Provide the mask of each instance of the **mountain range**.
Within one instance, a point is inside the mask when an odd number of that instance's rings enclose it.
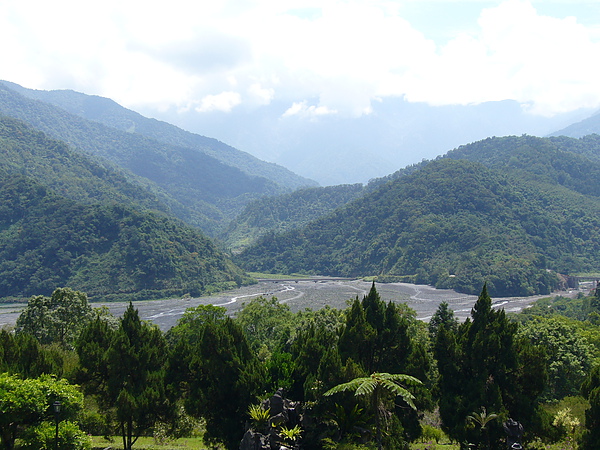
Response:
[[[378,275],[380,279],[424,283],[476,294],[485,281],[496,296],[509,296],[548,293],[558,285],[557,277],[549,274],[597,271],[599,266],[600,234],[600,140],[597,135],[582,139],[521,137],[490,138],[460,147],[433,161],[424,162],[410,171],[399,172],[369,192],[309,224],[281,233],[268,233],[234,258],[245,269],[262,272],[313,273],[341,276],[359,276]]]
[[[276,195],[304,186],[317,185],[312,181],[304,179],[279,166],[260,162],[249,155],[210,139],[192,135],[169,125],[146,119],[107,100],[67,91],[49,92],[47,96],[57,102],[94,119],[90,120],[47,102],[29,98],[45,96],[42,92],[27,90],[5,82],[0,84],[0,114],[19,119],[57,139],[67,142],[77,151],[100,159],[105,165],[110,164],[126,175],[130,181],[141,185],[161,198],[176,216],[211,235],[217,235],[248,201],[266,195]],[[149,137],[157,134],[163,136],[161,140]],[[220,160],[210,154],[220,154]],[[243,172],[238,166],[247,167]],[[104,125],[100,120],[112,125]],[[143,132],[133,132],[134,128]]]
[[[352,276],[377,276],[380,281],[411,281],[477,294],[485,281],[494,296],[548,293],[559,285],[557,274],[598,271],[600,234],[600,136],[592,134],[577,138],[565,136],[580,129],[595,131],[593,117],[555,137],[540,138],[526,135],[484,139],[458,147],[434,159],[407,166],[364,184],[348,184],[323,187],[282,167],[262,161],[214,139],[196,135],[123,108],[111,100],[70,91],[33,91],[8,82],[0,82],[0,244],[0,298],[14,298],[47,293],[63,285],[88,291],[93,298],[144,298],[201,293],[252,282],[237,265],[252,271]],[[221,249],[233,249],[235,264]]]

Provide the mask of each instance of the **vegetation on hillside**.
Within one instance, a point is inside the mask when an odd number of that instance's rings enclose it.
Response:
[[[491,293],[497,296],[531,295],[537,293],[547,293],[557,287],[558,281],[551,271],[566,273],[591,270],[599,266],[600,198],[581,194],[559,185],[536,180],[524,181],[487,168],[480,163],[446,159],[432,162],[412,174],[395,180],[300,229],[280,234],[267,234],[255,245],[237,255],[236,259],[245,269],[262,272],[298,272],[345,276],[379,275],[391,279],[431,284],[443,288],[453,288],[463,292],[475,293],[485,281]]]
[[[80,117],[101,123],[115,129],[141,135],[163,143],[185,148],[196,149],[230,166],[234,167],[251,176],[258,176],[275,182],[286,190],[317,185],[311,180],[305,179],[278,165],[262,161],[247,153],[211,138],[188,132],[168,123],[144,117],[136,112],[126,109],[110,99],[96,96],[92,96],[69,90],[58,90],[48,91],[27,89],[13,83],[5,81],[1,83],[24,96],[52,104]]]
[[[194,295],[235,286],[248,282],[248,278],[199,231],[158,213],[144,212],[117,204],[96,204],[84,205],[57,195],[26,176],[9,175],[0,171],[0,297],[26,297],[39,294],[48,295],[59,286],[68,285],[86,291],[93,299],[128,298],[147,298],[189,294]]]
[[[361,184],[300,189],[288,194],[272,197],[264,197],[249,203],[230,225],[223,238],[228,247],[235,251],[242,249],[254,242],[262,235],[268,232],[282,232],[301,227],[312,221],[328,214],[359,196],[365,191]]]
[[[119,168],[133,180],[143,185],[170,207],[175,215],[190,224],[198,226],[208,233],[215,234],[222,229],[248,201],[266,195],[272,195],[285,192],[284,188],[263,177],[249,175],[196,149],[166,144],[135,133],[129,133],[78,117],[50,104],[26,98],[0,83],[0,113],[19,119],[57,139],[67,142],[77,151],[92,155]]]

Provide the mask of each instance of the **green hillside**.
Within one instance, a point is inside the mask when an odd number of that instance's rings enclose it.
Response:
[[[3,169],[0,173],[0,298],[27,297],[34,295],[49,295],[56,287],[66,286],[86,292],[95,300],[151,298],[186,294],[199,295],[208,291],[232,287],[248,281],[246,277],[198,231],[159,214],[139,211],[116,203],[83,205],[58,195],[27,176],[8,174]]]
[[[116,202],[121,204],[136,205],[141,208],[150,209],[167,212],[168,208],[155,196],[142,186],[131,182],[120,172],[104,165],[88,156],[74,151],[66,143],[49,138],[44,133],[35,130],[19,120],[0,115],[0,168],[8,174],[28,176],[66,197],[82,203],[103,202]]]
[[[379,275],[387,278],[432,284],[441,288],[454,288],[463,292],[476,293],[485,280],[495,296],[524,295],[548,292],[556,286],[557,278],[550,271],[565,273],[597,269],[600,265],[600,198],[577,192],[548,177],[527,177],[521,172],[486,168],[480,163],[445,158],[429,163],[420,170],[391,182],[299,230],[265,236],[257,244],[238,255],[237,261],[248,270],[267,272],[306,272],[343,276]],[[592,162],[588,162],[591,175],[599,169]]]
[[[234,167],[251,176],[257,176],[273,181],[284,189],[289,190],[309,186],[315,186],[317,183],[297,175],[285,168],[276,164],[265,162],[247,153],[234,148],[215,139],[188,132],[168,123],[144,117],[137,113],[121,106],[112,100],[97,96],[92,96],[69,90],[61,90],[49,91],[26,89],[16,84],[4,81],[4,85],[24,96],[52,104],[80,117],[98,122],[113,128],[131,133],[135,133],[167,144],[197,150],[210,156],[229,166]]]
[[[174,214],[188,223],[202,228],[205,232],[215,235],[240,211],[247,202],[265,195],[272,195],[285,192],[282,187],[263,177],[251,176],[234,167],[225,164],[197,150],[165,144],[143,136],[118,130],[71,114],[53,105],[26,98],[0,83],[0,113],[19,119],[57,139],[65,141],[77,150],[102,159],[120,168],[134,181],[145,186],[171,208]]]
[[[346,185],[300,189],[291,193],[278,196],[261,198],[248,204],[242,212],[232,222],[222,240],[233,250],[236,251],[246,247],[257,240],[260,236],[268,232],[282,232],[301,227],[318,218],[330,213],[336,209],[361,195],[364,191],[364,187],[360,184]]]

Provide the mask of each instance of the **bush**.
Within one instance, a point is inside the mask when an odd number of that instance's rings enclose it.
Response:
[[[21,441],[21,449],[26,450],[54,450],[58,448],[58,450],[87,450],[91,449],[92,443],[91,437],[80,430],[77,424],[67,421],[59,422],[58,447],[55,446],[55,439],[56,425],[49,422],[44,422],[34,427],[29,428],[24,434]]]
[[[440,429],[430,425],[422,425],[422,433],[420,438],[421,442],[436,441],[434,442],[439,443],[442,441],[448,440],[444,432]]]

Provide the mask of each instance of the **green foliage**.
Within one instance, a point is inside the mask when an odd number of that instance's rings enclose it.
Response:
[[[582,448],[586,450],[597,449],[600,445],[600,366],[595,366],[590,373],[582,385],[581,393],[589,401],[590,407],[585,413],[585,430],[582,440]]]
[[[269,428],[269,420],[271,416],[270,408],[263,408],[261,404],[253,404],[248,407],[248,415],[251,419],[253,428],[263,434],[268,434]]]
[[[98,318],[89,324],[80,337],[77,348],[82,370],[80,376],[89,392],[97,395],[100,405],[107,410],[114,408],[115,419],[122,437],[124,450],[129,450],[140,435],[153,426],[156,422],[172,413],[171,406],[167,399],[164,380],[167,357],[165,340],[160,330],[156,327],[140,320],[137,311],[131,303],[120,320],[119,329],[112,330],[108,323]]]
[[[521,423],[532,424],[535,414],[535,406],[544,387],[545,379],[543,354],[527,342],[516,338],[518,325],[508,320],[503,310],[494,310],[485,284],[471,312],[472,321],[463,322],[455,333],[444,326],[439,328],[434,348],[438,363],[439,377],[436,389],[444,431],[453,439],[459,442],[475,442],[479,437],[475,431],[466,427],[465,418],[483,407],[495,412],[503,421],[510,416]],[[488,432],[492,443],[503,435],[499,425],[492,422]]]
[[[257,398],[265,383],[266,372],[252,351],[241,327],[229,317],[225,316],[223,308],[210,306],[190,309],[170,332],[168,338],[171,348],[171,354],[168,372],[168,379],[172,390],[184,393],[184,403],[188,413],[198,418],[203,418],[206,424],[205,441],[209,444],[220,443],[231,449],[237,448],[242,437],[249,406],[256,403]]]
[[[55,424],[48,422],[44,422],[34,427],[29,428],[22,437],[22,441],[19,448],[25,450],[88,450],[92,448],[92,441],[91,437],[81,431],[77,424],[67,421],[60,421],[58,428],[58,441],[56,441],[56,431]]]
[[[60,420],[68,420],[74,418],[83,407],[83,396],[75,386],[69,384],[63,379],[58,380],[49,376],[22,379],[17,376],[5,373],[0,375],[0,412],[0,448],[7,449],[12,449],[16,440],[24,429],[39,424],[45,420],[53,420],[52,404],[57,401],[61,403]]]
[[[363,194],[364,190],[362,184],[356,184],[300,189],[290,193],[272,197],[264,197],[249,203],[244,209],[231,223],[225,235],[225,242],[234,250],[241,250],[254,242],[259,236],[269,232],[281,232],[302,227],[311,221],[328,214]]]
[[[195,295],[237,285],[249,280],[200,232],[159,214],[145,213],[119,205],[81,205],[54,194],[28,178],[6,176],[0,170],[0,199],[10,199],[8,210],[0,209],[0,297],[32,295],[48,295],[61,285],[88,293],[94,300],[118,298],[122,301],[125,295],[149,297],[189,294]]]
[[[401,384],[410,385],[420,385],[421,381],[409,375],[402,374],[374,373],[367,377],[361,377],[336,386],[324,393],[327,396],[347,391],[353,391],[355,396],[362,397],[368,397],[373,409],[372,412],[376,419],[376,433],[378,448],[382,450],[382,433],[389,415],[390,404],[390,400],[399,397],[412,409],[416,409],[414,402],[415,397]]]
[[[449,308],[448,302],[443,301],[439,305],[436,311],[431,318],[428,325],[428,330],[431,335],[433,340],[435,340],[437,336],[438,331],[440,327],[445,327],[447,330],[455,332],[458,327],[458,320],[454,316],[453,310]]]
[[[191,147],[175,145],[163,142],[135,133],[120,130],[70,114],[63,110],[47,103],[27,99],[2,84],[0,88],[0,112],[23,121],[55,138],[70,143],[78,153],[92,155],[108,166],[116,167],[136,184],[155,194],[177,217],[214,235],[250,200],[266,195],[284,193],[287,189],[262,176],[253,176],[231,165],[226,164],[202,151],[215,146],[215,141],[209,140],[202,145]],[[230,147],[216,145],[219,149],[213,149],[211,153],[218,154],[224,149],[230,155],[238,152]],[[287,171],[285,176],[290,183],[295,176]]]
[[[243,309],[236,314],[235,322],[241,326],[245,333],[251,347],[255,352],[262,346],[266,346],[268,351],[272,352],[280,349],[286,342],[289,338],[292,326],[292,314],[288,305],[279,302],[276,297],[266,298],[261,296],[243,304]]]
[[[519,334],[545,350],[548,379],[544,393],[545,400],[561,399],[566,396],[575,395],[579,392],[581,384],[588,374],[593,362],[593,348],[582,335],[575,324],[567,319],[555,317],[544,319],[530,320],[520,327]]]
[[[27,306],[18,317],[16,324],[16,334],[22,333],[29,334],[36,337],[41,344],[57,343],[64,347],[72,347],[81,330],[93,317],[92,309],[88,303],[86,294],[67,288],[58,288],[52,294],[50,298],[42,296],[35,296],[30,299]]]

